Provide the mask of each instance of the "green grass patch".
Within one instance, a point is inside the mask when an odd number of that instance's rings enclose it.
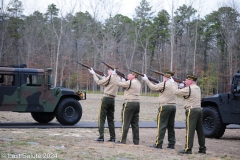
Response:
[[[221,155],[222,160],[224,157],[224,159],[227,158],[227,155]]]

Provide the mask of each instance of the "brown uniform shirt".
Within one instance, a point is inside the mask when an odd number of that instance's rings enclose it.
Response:
[[[97,74],[93,74],[94,79],[97,84],[104,87],[103,93],[104,91],[104,96],[111,97],[115,97],[117,95],[118,89],[119,87],[115,85],[115,81],[118,80],[118,77],[111,75],[111,76],[110,82],[109,79],[110,77],[110,76],[107,77],[103,79],[99,79],[96,75]],[[108,82],[109,80],[109,83]]]
[[[201,102],[201,92],[200,87],[195,84],[191,84],[193,85],[190,85],[191,90],[190,97],[186,99],[184,97],[184,107],[185,109],[192,108],[201,107],[200,100]],[[189,88],[190,87],[186,87],[182,89],[177,89],[175,92],[175,94],[183,96],[188,96],[190,91]]]
[[[140,101],[139,97],[141,93],[141,84],[137,78],[134,78],[134,79],[123,82],[119,81],[116,81],[116,84],[117,86],[125,88],[124,95],[125,102],[138,102]],[[130,82],[131,82],[131,86],[130,86]],[[129,85],[130,87],[129,89]]]
[[[177,88],[177,84],[174,82],[172,83],[168,81],[166,81],[165,86],[165,88],[163,92],[159,92],[159,96],[158,100],[160,105],[164,105],[170,103],[174,103],[172,104],[176,103],[176,98],[175,91]],[[146,82],[150,89],[153,90],[159,91],[163,89],[164,87],[164,82],[163,82],[156,84],[151,83],[148,79]]]

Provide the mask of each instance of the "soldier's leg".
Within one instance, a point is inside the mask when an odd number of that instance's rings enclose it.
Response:
[[[125,103],[122,113],[122,133],[121,137],[120,142],[125,144],[126,142],[128,132],[131,120],[132,119],[131,106],[129,106],[129,103],[132,103],[130,102],[126,103]]]
[[[126,103],[123,103],[122,109],[121,112],[121,120],[123,124],[123,113],[125,106]]]
[[[175,120],[176,110],[176,106],[171,106],[171,112],[169,116],[168,125],[168,146],[174,147],[175,143],[176,143],[175,132],[174,126]]]
[[[168,115],[169,113],[168,106],[161,106],[159,107],[158,120],[158,129],[156,139],[156,146],[160,145],[161,146],[163,142],[164,137],[165,135],[168,122]]]
[[[206,152],[205,141],[205,135],[203,130],[202,119],[202,110],[200,107],[198,110],[198,116],[199,114],[197,121],[196,129],[198,137],[199,149],[199,150],[201,153],[205,153]]]
[[[162,108],[162,106],[160,106],[158,110],[157,119],[157,132],[155,145],[158,146],[159,144],[159,138],[161,133],[160,132],[161,123],[160,123]]]
[[[194,135],[196,127],[196,120],[195,115],[196,117],[196,111],[193,109],[187,109],[186,112],[186,139],[185,152],[189,152],[188,151],[192,152],[192,150],[194,139]]]
[[[98,121],[99,136],[100,134],[99,138],[104,138],[104,125],[106,118],[107,112],[106,108],[107,108],[106,100],[105,97],[103,97],[100,108],[99,112]]]
[[[139,144],[139,118],[140,106],[139,102],[135,102],[136,104],[134,105],[134,109],[135,109],[133,117],[131,123],[132,128],[133,142],[136,146],[137,145]]]
[[[108,124],[110,135],[110,139],[113,139],[117,138],[115,136],[115,128],[114,119],[115,105],[114,98],[109,98],[108,102],[108,106],[107,117]]]

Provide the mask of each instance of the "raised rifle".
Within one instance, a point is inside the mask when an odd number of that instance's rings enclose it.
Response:
[[[147,76],[149,80],[155,83],[159,83],[159,80],[156,79],[151,77]],[[135,71],[131,69],[129,69],[130,71],[136,73],[136,74],[141,76],[144,77],[144,74],[141,73],[137,71]]]
[[[88,69],[91,69],[91,67],[85,64],[81,63],[77,61],[73,61],[79,64]],[[95,69],[93,69],[95,73],[101,76],[105,76],[104,73]]]
[[[126,80],[128,80],[123,73],[117,70],[116,71],[116,72],[118,75]],[[113,70],[115,69],[117,69],[112,66],[108,64],[103,61],[100,61],[109,68]]]
[[[164,76],[166,74],[163,73],[149,68],[148,70],[157,74]],[[180,79],[175,77],[172,77],[174,81],[179,83],[183,83],[184,82]]]

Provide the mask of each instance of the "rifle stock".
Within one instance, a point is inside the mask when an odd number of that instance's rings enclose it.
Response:
[[[91,67],[85,64],[81,63],[77,61],[73,61],[79,64],[88,69],[91,69]],[[101,76],[105,76],[104,73],[95,69],[93,69],[95,73]]]
[[[117,70],[116,71],[116,72],[118,75],[126,80],[128,80],[123,73]],[[100,61],[109,68],[113,70],[115,69],[115,68],[108,64],[103,61]]]
[[[148,70],[157,74],[164,76],[164,73],[154,70],[149,68]],[[175,77],[172,77],[174,81],[179,83],[183,83],[184,82],[180,79]]]
[[[156,79],[148,76],[148,79],[153,82],[155,83],[159,83],[160,82]],[[130,71],[135,73],[143,77],[145,75],[141,73],[133,70],[131,69],[129,69]]]

